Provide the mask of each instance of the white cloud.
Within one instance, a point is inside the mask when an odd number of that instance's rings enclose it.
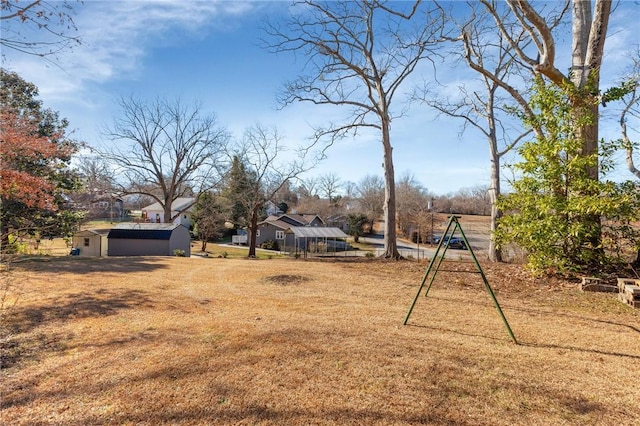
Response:
[[[185,33],[194,38],[203,37],[212,30],[228,28],[231,21],[229,17],[237,17],[256,9],[256,5],[248,2],[160,0],[144,1],[88,1],[78,8],[74,19],[82,39],[82,45],[60,55],[56,66],[39,58],[8,52],[6,66],[16,71],[25,79],[33,82],[39,87],[41,95],[51,100],[71,100],[80,101],[87,96],[83,91],[92,83],[102,83],[115,79],[130,79],[138,77],[149,43],[173,43],[172,36],[179,33],[183,38]]]

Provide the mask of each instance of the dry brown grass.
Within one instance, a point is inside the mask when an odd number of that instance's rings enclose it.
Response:
[[[486,272],[520,344],[512,344],[477,274],[440,272],[428,298],[420,297],[407,326],[401,325],[423,275],[426,264],[406,261],[390,262],[369,259],[320,261],[199,258],[119,258],[83,259],[66,257],[20,263],[14,277],[23,281],[21,298],[4,324],[0,419],[3,424],[22,425],[162,424],[363,425],[513,425],[634,425],[640,423],[640,315],[608,294],[580,293],[571,282],[534,281],[513,265],[486,265]],[[469,264],[450,262],[445,269],[469,269]]]

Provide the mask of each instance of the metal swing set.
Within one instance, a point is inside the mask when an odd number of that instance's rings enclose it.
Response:
[[[427,297],[429,291],[439,270],[451,240],[456,231],[459,231],[465,244],[482,279],[485,287],[491,298],[495,307],[499,314],[505,326],[510,337],[515,344],[519,344],[518,343],[506,318],[484,273],[465,235],[459,222],[460,216],[451,215],[449,219],[446,229],[427,268],[417,293],[410,307],[403,324],[406,325],[414,307],[429,277],[430,279],[426,290],[423,296]]]

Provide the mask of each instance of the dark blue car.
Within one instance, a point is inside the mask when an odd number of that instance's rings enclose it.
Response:
[[[451,237],[448,235],[446,235],[444,240],[444,244],[450,239],[448,247],[454,249],[459,249],[466,250],[468,249],[464,239],[457,237]],[[437,244],[439,243],[442,237],[440,236],[435,236],[434,239],[434,243]]]

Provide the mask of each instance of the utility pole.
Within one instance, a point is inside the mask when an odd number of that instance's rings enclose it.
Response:
[[[434,225],[433,206],[433,198],[430,198],[429,202],[428,203],[428,210],[430,211],[431,217],[431,227],[429,239],[430,245],[433,246],[433,241]]]

